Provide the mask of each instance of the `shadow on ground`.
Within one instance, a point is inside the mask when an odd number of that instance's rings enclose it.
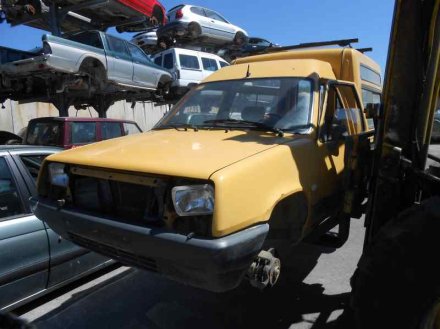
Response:
[[[319,284],[306,284],[301,282],[315,266],[320,255],[332,251],[309,245],[301,245],[296,248],[288,265],[284,264],[284,272],[277,287],[263,291],[257,291],[246,283],[235,290],[224,294],[216,294],[175,283],[152,273],[133,269],[124,272],[94,287],[76,294],[58,307],[34,322],[37,328],[145,328],[156,329],[213,328],[333,328],[351,328],[349,314],[342,311],[346,306],[350,293],[329,296],[323,294],[324,288]],[[340,316],[335,319],[334,310]],[[289,270],[286,275],[286,266]]]

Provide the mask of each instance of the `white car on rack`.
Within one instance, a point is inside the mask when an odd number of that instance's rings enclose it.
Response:
[[[167,14],[168,23],[158,29],[157,34],[159,40],[170,40],[175,39],[193,41],[197,41],[203,44],[209,44],[221,46],[232,44],[239,46],[246,44],[248,39],[248,35],[246,31],[232,24],[215,11],[202,7],[190,5],[179,5],[169,10]]]
[[[224,59],[214,54],[210,53],[187,49],[177,48],[171,48],[153,55],[152,58],[155,64],[163,67],[173,74],[174,78],[171,87],[171,96],[180,96],[187,92],[193,85],[196,85],[211,74],[221,68],[230,65]]]

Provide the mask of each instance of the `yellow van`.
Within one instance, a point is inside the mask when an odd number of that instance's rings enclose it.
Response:
[[[365,55],[355,49],[343,48],[281,52],[244,58],[214,73],[183,97],[163,119],[149,132],[110,140],[59,153],[47,158],[39,177],[39,196],[34,205],[36,215],[64,238],[130,265],[157,272],[171,279],[213,291],[224,291],[236,288],[245,277],[256,287],[272,286],[277,281],[285,251],[298,241],[322,234],[339,224],[341,236],[345,234],[356,201],[362,200],[366,188],[356,177],[356,163],[362,160],[356,142],[370,131],[360,95],[365,86],[380,94],[379,80],[380,72],[378,65]]]

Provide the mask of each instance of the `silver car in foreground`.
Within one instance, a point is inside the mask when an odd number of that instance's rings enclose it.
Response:
[[[247,42],[248,36],[246,31],[232,24],[215,11],[202,7],[190,5],[178,5],[167,12],[168,24],[159,28],[157,34],[159,41],[172,39],[181,40],[198,41],[202,44],[209,44],[222,46],[230,44],[241,46]]]
[[[89,251],[61,238],[33,214],[28,201],[30,197],[36,195],[35,181],[41,164],[45,157],[61,150],[57,148],[19,145],[12,146],[0,146],[0,310],[10,310],[83,276],[114,263],[111,259]]]

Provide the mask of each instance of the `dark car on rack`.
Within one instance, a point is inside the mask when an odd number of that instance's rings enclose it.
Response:
[[[109,139],[142,132],[138,125],[134,121],[126,120],[99,118],[60,117],[45,117],[30,120],[28,126],[26,134],[23,143],[29,145],[41,145],[61,147],[67,149]]]
[[[31,196],[36,196],[36,179],[42,162],[47,156],[62,150],[61,148],[18,145],[0,146],[0,310],[11,310],[51,291],[91,273],[115,263],[113,260],[89,251],[63,239],[34,215],[28,201]]]

